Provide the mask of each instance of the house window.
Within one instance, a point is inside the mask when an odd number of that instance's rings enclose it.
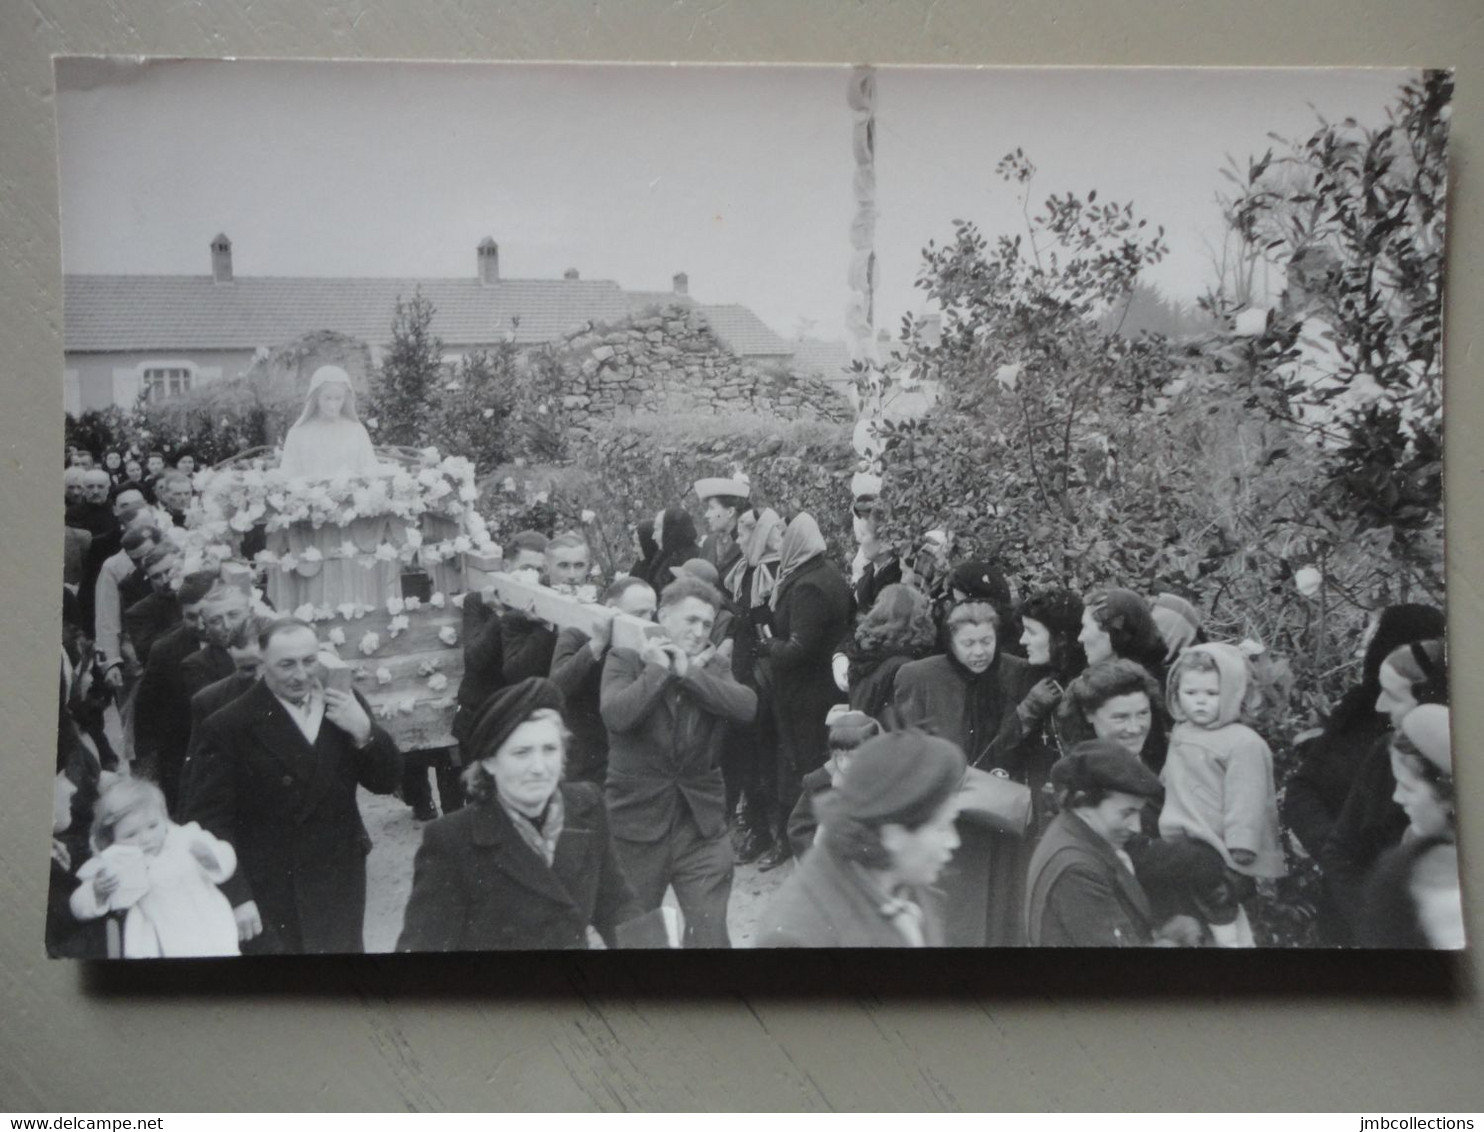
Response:
[[[156,402],[185,394],[190,391],[192,380],[192,371],[189,367],[179,366],[145,368],[143,372],[143,389],[148,402]]]

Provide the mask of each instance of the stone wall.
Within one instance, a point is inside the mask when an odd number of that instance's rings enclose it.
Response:
[[[629,415],[652,415],[694,412],[720,416],[732,413],[766,414],[791,419],[818,419],[841,422],[854,418],[850,403],[825,381],[737,357],[714,335],[701,312],[686,305],[673,304],[646,310],[619,321],[588,324],[567,334],[555,347],[562,353],[568,377],[560,393],[564,419],[571,432],[584,436],[594,422]]]

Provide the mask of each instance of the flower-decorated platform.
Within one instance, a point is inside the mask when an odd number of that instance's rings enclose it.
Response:
[[[199,501],[180,540],[187,551],[188,569],[216,560],[251,558],[262,579],[262,594],[276,611],[314,623],[322,639],[352,670],[354,684],[404,751],[448,746],[456,694],[463,667],[460,608],[466,591],[483,587],[499,565],[500,551],[473,505],[478,496],[473,464],[462,457],[440,457],[436,450],[381,449],[377,455],[387,463],[382,474],[319,478],[287,477],[277,470],[275,453],[250,453],[194,477]],[[267,546],[249,556],[243,548],[256,531]],[[410,575],[426,598],[403,594]]]

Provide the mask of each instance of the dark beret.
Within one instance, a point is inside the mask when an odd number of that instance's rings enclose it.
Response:
[[[967,765],[962,751],[950,741],[913,730],[884,733],[868,740],[855,750],[839,785],[820,801],[822,823],[827,823],[831,814],[853,819],[871,827],[893,823],[915,828],[929,819],[962,787]]]
[[[467,758],[474,761],[493,757],[516,730],[538,710],[548,707],[561,712],[565,707],[562,691],[547,678],[531,677],[501,690],[485,701],[478,711],[469,733]]]
[[[1073,791],[1102,790],[1149,798],[1159,797],[1164,790],[1157,776],[1136,757],[1114,742],[1103,739],[1092,739],[1077,744],[1051,768],[1051,780],[1057,788]]]
[[[954,568],[950,576],[950,586],[966,595],[969,600],[978,600],[1000,605],[1008,605],[1011,600],[1011,591],[1004,574],[995,564],[987,561],[967,561]]]

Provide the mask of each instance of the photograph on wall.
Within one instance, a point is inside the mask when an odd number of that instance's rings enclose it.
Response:
[[[47,953],[82,959],[611,948],[1463,948],[1450,737],[1442,494],[1443,288],[1451,74],[1444,71],[683,66],[66,58],[56,60],[63,277],[62,626]]]

